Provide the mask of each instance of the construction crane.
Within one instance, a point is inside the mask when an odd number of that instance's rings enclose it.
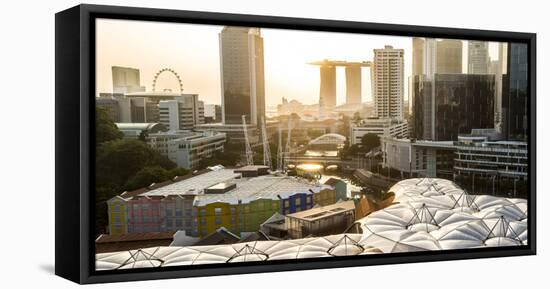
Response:
[[[263,153],[263,161],[264,165],[269,167],[270,170],[271,168],[271,154],[267,135],[265,118],[261,116],[261,129],[262,133]]]
[[[283,163],[283,169],[286,170],[286,168],[288,165],[286,162],[286,158],[287,160],[289,156],[290,158],[290,141],[292,128],[291,123],[291,116],[289,115],[288,119],[288,123],[287,136],[285,149]]]
[[[248,165],[252,165],[254,164],[253,157],[253,152],[250,145],[247,129],[246,124],[246,116],[244,115],[242,115],[242,122],[243,130],[245,141],[245,146],[246,164]]]
[[[283,156],[282,137],[282,128],[281,124],[279,124],[278,129],[278,142],[277,161],[277,171],[283,172]]]

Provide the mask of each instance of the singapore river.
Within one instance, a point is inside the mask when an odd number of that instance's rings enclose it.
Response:
[[[330,178],[336,178],[341,179],[346,182],[347,186],[347,194],[348,198],[351,198],[351,193],[352,191],[356,192],[361,190],[361,187],[356,185],[352,180],[352,176],[351,175],[340,172],[338,167],[334,165],[325,168],[321,165],[317,164],[301,164],[296,166],[297,171],[300,175],[300,172],[314,176],[319,179],[320,182],[323,183]]]

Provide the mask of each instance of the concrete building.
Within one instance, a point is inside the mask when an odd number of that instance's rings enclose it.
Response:
[[[115,123],[118,129],[123,133],[125,138],[136,139],[143,135],[144,136],[157,133],[166,131],[168,130],[163,124],[159,123]]]
[[[368,119],[363,119],[359,125],[352,125],[350,128],[350,141],[352,145],[356,144],[360,144],[363,136],[367,134],[375,134],[381,136],[390,136],[396,138],[409,138],[409,126],[407,121],[399,121],[395,119],[385,118],[366,118]]]
[[[253,125],[257,126],[265,115],[264,59],[263,42],[259,28],[233,27],[225,26],[219,35],[220,51],[221,84],[222,96],[222,115],[224,124],[240,124],[242,115],[246,115],[247,122]]]
[[[328,109],[333,108],[336,104],[336,67],[333,63],[327,62],[320,65],[320,90],[319,105],[324,109]]]
[[[159,102],[159,121],[171,130],[188,130],[192,129],[196,126],[204,123],[204,103],[198,99],[198,94],[184,94],[176,97],[172,100],[163,100]]]
[[[472,176],[490,178],[497,177],[502,178],[527,180],[528,172],[528,148],[526,142],[512,141],[490,141],[486,136],[462,136],[456,144],[455,161],[454,168],[456,176]]]
[[[489,72],[490,59],[489,58],[489,46],[487,41],[468,41],[468,74],[488,74]]]
[[[383,155],[383,166],[399,171],[405,176],[436,177],[443,177],[449,179],[453,179],[469,188],[473,192],[494,194],[503,190],[515,190],[521,193],[526,191],[526,187],[522,187],[528,179],[528,151],[527,142],[495,140],[494,130],[474,130],[472,134],[459,136],[458,141],[416,141],[408,139],[397,139],[389,137],[381,137],[381,147]],[[506,182],[511,183],[508,188],[504,188]]]
[[[436,48],[435,52],[436,56],[436,62],[435,64],[436,68],[434,73],[445,74],[458,74],[462,73],[462,58],[463,44],[461,40],[446,39],[436,40]]]
[[[126,97],[126,95],[121,93],[100,93],[98,98],[96,98],[96,106],[104,108],[107,112],[113,122],[131,123],[135,123],[158,122],[158,109],[157,104],[144,97]]]
[[[374,49],[374,57],[371,69],[372,85],[373,97],[375,105],[375,116],[382,118],[394,118],[402,121],[404,116],[403,108],[404,86],[404,49],[395,49],[391,46],[387,45],[382,49]]]
[[[350,65],[345,68],[346,84],[346,104],[351,105],[361,105],[362,101],[362,91],[361,66],[355,65]]]
[[[155,149],[175,163],[180,167],[188,169],[193,169],[198,167],[201,160],[210,157],[217,151],[223,151],[227,136],[223,133],[211,132],[170,131],[166,132],[150,133],[146,141]]]
[[[321,115],[327,112],[331,112],[336,105],[336,67],[345,67],[346,85],[346,105],[360,105],[362,100],[361,89],[361,78],[362,67],[370,67],[372,63],[367,61],[359,62],[352,62],[323,59],[325,60],[311,62],[307,64],[319,66],[320,70],[320,85],[319,108]]]
[[[458,74],[462,73],[462,55],[463,45],[461,40],[443,39],[439,40],[432,38],[423,38],[415,37],[413,40],[413,64],[412,76],[423,75],[428,78],[431,79],[433,75],[437,73],[442,74]]]
[[[242,124],[234,124],[212,123],[206,123],[195,126],[195,131],[203,132],[212,131],[225,134],[228,142],[233,143],[244,143],[244,135],[243,128]],[[250,143],[253,144],[258,143],[259,139],[259,132],[257,126],[251,124],[247,124],[246,127]]]
[[[401,172],[402,176],[410,177],[411,176],[452,178],[453,172],[453,161],[455,148],[452,141],[425,141],[406,139],[401,139],[385,136],[380,137],[383,162],[383,167],[393,169]]]
[[[331,205],[314,208],[308,210],[286,215],[285,218],[285,223],[286,229],[290,238],[293,239],[303,238],[313,236],[324,236],[338,234],[342,233],[355,222],[355,205],[353,200],[340,202]]]
[[[102,93],[101,92],[100,97],[96,98],[96,107],[101,109],[104,110],[108,117],[112,122],[119,122],[120,120],[120,112],[119,103],[115,98],[111,97],[107,97],[107,94]],[[113,94],[108,94],[111,95]]]
[[[221,105],[213,104],[207,104],[205,105],[204,106],[204,113],[205,123],[217,123],[222,122],[222,109]]]
[[[140,73],[139,69],[126,67],[112,66],[112,76],[113,92],[116,93],[124,93],[122,94],[137,92],[141,92],[145,91],[145,87],[140,85]]]

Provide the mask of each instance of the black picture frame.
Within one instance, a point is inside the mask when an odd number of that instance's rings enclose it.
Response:
[[[536,254],[536,66],[536,34],[511,32],[358,22],[202,12],[128,7],[92,5],[83,4],[57,13],[55,17],[55,50],[56,138],[55,253],[55,274],[78,283],[93,283],[234,274],[389,264],[527,255]],[[528,216],[528,246],[508,247],[384,254],[355,257],[339,257],[319,259],[285,260],[262,263],[257,262],[215,265],[194,265],[190,267],[180,267],[102,271],[94,271],[95,257],[92,220],[94,213],[94,187],[95,157],[94,152],[95,120],[95,21],[99,18],[186,23],[242,26],[386,35],[515,42],[528,44],[528,75],[529,83],[528,106],[530,116],[528,126],[529,195]]]

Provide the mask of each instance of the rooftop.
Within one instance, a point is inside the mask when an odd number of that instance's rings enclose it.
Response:
[[[111,270],[132,268],[178,266],[187,265],[292,259],[362,255],[401,252],[429,251],[506,246],[519,246],[528,244],[527,223],[528,219],[527,200],[504,198],[489,196],[474,196],[465,194],[462,189],[449,180],[424,178],[426,179],[410,179],[399,182],[392,189],[396,194],[397,203],[358,220],[356,224],[360,228],[357,233],[347,233],[335,235],[282,241],[255,241],[226,245],[171,247],[160,246],[142,249],[100,254],[96,254],[96,270]]]
[[[353,200],[348,201],[340,202],[331,205],[320,207],[314,208],[307,210],[287,215],[288,217],[305,220],[306,221],[313,221],[325,218],[342,213],[343,212],[353,210],[355,209],[355,205]]]
[[[119,196],[125,198],[140,196],[157,197],[165,197],[171,195],[196,195],[195,200],[195,205],[200,206],[216,202],[223,202],[232,204],[245,203],[260,199],[270,199],[275,200],[299,193],[307,193],[318,192],[324,189],[331,188],[330,186],[308,181],[302,178],[285,176],[270,175],[266,175],[250,178],[241,178],[241,174],[235,172],[237,169],[219,168],[215,170],[208,170],[201,174],[184,178],[178,181],[163,183],[162,186],[152,189],[141,189],[131,192],[125,192]],[[237,187],[223,194],[205,194],[206,189],[222,186],[226,188],[234,185]]]

